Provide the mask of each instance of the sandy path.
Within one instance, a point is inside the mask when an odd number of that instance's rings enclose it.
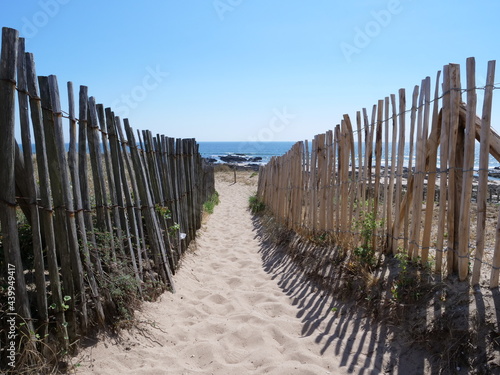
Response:
[[[175,276],[177,294],[166,293],[156,303],[145,303],[142,311],[137,313],[140,327],[122,333],[120,338],[102,340],[79,355],[78,374],[297,374],[304,375],[358,373],[372,374],[380,371],[380,362],[370,358],[375,351],[378,333],[362,330],[363,316],[350,316],[348,311],[331,307],[331,303],[302,280],[290,278],[285,269],[291,265],[280,265],[266,258],[250,214],[246,209],[249,195],[255,191],[255,187],[239,183],[233,185],[220,179],[216,185],[222,200],[200,232],[195,251],[187,255],[181,268]],[[356,334],[363,337],[355,343]],[[366,371],[374,365],[376,371]]]

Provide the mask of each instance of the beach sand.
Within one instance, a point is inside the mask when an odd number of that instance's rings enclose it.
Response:
[[[413,353],[403,367],[403,356],[390,346],[386,329],[380,325],[370,325],[363,314],[330,299],[294,270],[292,262],[284,262],[266,251],[266,245],[260,237],[258,228],[247,209],[248,197],[256,191],[257,177],[243,172],[238,174],[238,183],[232,184],[233,174],[218,173],[216,186],[221,202],[206,220],[195,243],[187,253],[175,277],[177,294],[165,293],[155,302],[146,302],[136,314],[137,323],[134,328],[122,331],[118,337],[103,336],[81,351],[73,363],[77,374],[155,374],[298,374],[302,375],[335,374],[374,374],[392,372],[391,362],[399,364],[399,373],[412,374],[414,369],[421,373],[424,361]]]

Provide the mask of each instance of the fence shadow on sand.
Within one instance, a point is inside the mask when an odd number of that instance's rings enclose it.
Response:
[[[435,341],[421,342],[427,331],[423,331],[421,337],[413,337],[414,332],[403,332],[405,325],[397,326],[380,314],[377,318],[373,318],[372,313],[353,299],[346,298],[340,299],[335,291],[335,285],[325,288],[325,283],[338,281],[334,274],[339,270],[334,267],[329,267],[328,274],[323,273],[320,278],[310,277],[317,272],[317,265],[312,261],[304,261],[302,254],[323,252],[324,257],[332,256],[336,249],[331,247],[321,248],[313,243],[290,244],[288,239],[276,238],[276,233],[271,233],[262,224],[261,218],[255,217],[253,222],[255,237],[261,241],[260,253],[264,269],[292,301],[297,310],[296,317],[302,321],[302,337],[312,337],[319,346],[321,356],[338,356],[342,368],[350,373],[363,374],[377,374],[381,373],[400,374],[416,374],[439,373],[449,366],[458,366],[454,358],[444,356],[444,342],[439,345],[439,337]],[[470,311],[465,300],[461,301],[461,316],[457,316],[457,310],[448,309],[448,304],[441,301],[440,293],[430,293],[427,298],[434,304],[436,321],[446,322],[447,318],[467,320],[470,314],[475,313],[480,321],[485,321],[487,313],[485,305],[500,306],[500,295],[493,293],[486,295],[479,291],[470,298],[475,299],[474,311]],[[477,349],[477,361],[487,363],[485,351]],[[454,331],[457,335],[453,342],[460,343],[459,334],[468,332],[469,326],[462,331]],[[478,334],[476,343],[487,345],[488,339],[481,340]],[[499,309],[496,310],[496,321],[500,321]],[[305,247],[300,251],[296,251],[297,246]],[[461,340],[465,343],[469,339],[464,336]],[[406,314],[409,310],[403,310],[400,314]],[[453,331],[452,327],[442,335]],[[443,331],[449,328],[442,326]],[[386,272],[392,272],[387,267]]]

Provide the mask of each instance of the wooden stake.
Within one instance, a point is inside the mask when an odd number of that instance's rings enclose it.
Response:
[[[489,141],[489,137],[491,122],[492,104],[496,62],[493,60],[488,62],[487,77],[483,105],[481,122],[479,172],[477,202],[477,219],[476,242],[476,249],[471,284],[476,286],[479,282],[484,250],[484,245],[486,214],[486,198],[488,182],[489,152],[490,146]],[[495,282],[493,282],[489,287],[495,287]],[[493,281],[499,279],[493,275]]]
[[[476,83],[475,78],[475,61],[472,57],[467,59],[467,114],[465,134],[465,147],[464,151],[465,155],[463,167],[463,177],[460,210],[459,232],[458,241],[458,263],[459,278],[462,282],[468,275],[469,253],[470,215],[471,195],[472,191],[473,173],[475,154],[474,150],[475,136],[475,123],[477,98],[475,88]]]

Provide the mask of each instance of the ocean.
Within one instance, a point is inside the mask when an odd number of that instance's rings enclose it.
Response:
[[[216,162],[222,162],[221,157],[233,155],[244,157],[248,159],[263,158],[251,163],[260,164],[266,164],[270,160],[272,156],[279,156],[285,154],[296,142],[198,142],[200,146],[199,150],[202,157],[216,160]]]
[[[198,142],[200,146],[199,150],[202,157],[215,160],[214,163],[222,163],[221,157],[233,155],[240,156],[247,159],[253,159],[258,158],[258,161],[244,161],[238,164],[265,164],[269,162],[272,156],[280,156],[286,153],[296,142]],[[500,169],[500,162],[490,155],[489,162],[489,170],[494,170],[498,173]],[[474,169],[476,172],[479,168],[479,142],[475,143],[475,154]],[[407,166],[409,159],[409,147],[408,142],[405,146],[404,156],[405,158],[404,165]],[[382,146],[382,166],[385,166],[385,145]],[[357,143],[355,141],[356,157],[356,164],[358,164]],[[391,144],[388,145],[389,153],[389,165],[391,158]],[[35,153],[35,146],[33,143],[31,152]],[[69,144],[66,144],[66,149],[69,150]],[[437,165],[439,169],[439,156]],[[413,155],[415,158],[415,150]]]
[[[220,156],[237,155],[250,159],[258,157],[263,159],[253,163],[260,164],[266,164],[270,160],[272,156],[279,156],[285,154],[296,142],[198,142],[200,146],[200,154],[205,158],[215,159],[217,163],[222,162]],[[479,143],[476,142],[475,149],[475,156],[474,169],[479,170]],[[489,165],[489,169],[500,168],[500,163],[490,155]],[[404,155],[405,155],[405,166],[408,165],[409,155],[409,145],[406,144]],[[385,165],[385,145],[382,148],[382,165]],[[391,144],[389,144],[389,162],[390,164],[391,156]],[[439,166],[439,157],[438,159],[438,168]],[[357,151],[357,144],[355,144],[356,149]],[[356,150],[356,158],[358,156]],[[413,155],[415,157],[415,150]]]

